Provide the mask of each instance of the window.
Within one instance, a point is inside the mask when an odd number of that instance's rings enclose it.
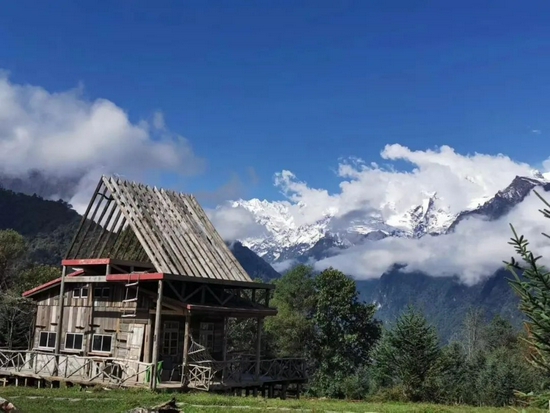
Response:
[[[110,288],[108,287],[95,287],[94,290],[94,299],[105,298],[109,298],[110,296]]]
[[[40,333],[39,342],[39,346],[37,347],[44,349],[55,349],[56,333],[54,332],[41,331]]]
[[[177,356],[179,353],[178,349],[179,333],[179,323],[175,322],[164,322],[163,341],[162,355]]]
[[[214,347],[214,323],[205,322],[201,322],[200,325],[199,340],[200,344],[204,346],[208,351],[213,351]]]
[[[78,287],[74,289],[73,290],[73,298],[87,298],[88,296],[88,287]]]
[[[92,352],[97,352],[110,353],[112,349],[112,336],[110,335],[106,335],[94,334],[92,340]]]
[[[82,350],[83,346],[83,334],[79,333],[66,333],[65,340],[65,350],[78,350],[78,351]]]

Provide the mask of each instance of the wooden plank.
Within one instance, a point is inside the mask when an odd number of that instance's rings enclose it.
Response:
[[[165,277],[163,273],[132,273],[128,274],[110,274],[105,276],[105,282],[121,282],[150,281],[154,281],[163,280]]]
[[[143,215],[140,208],[136,204],[128,192],[123,190],[123,185],[119,185],[112,179],[106,182],[106,183],[121,209],[126,217],[131,228],[134,234],[139,240],[157,270],[165,271],[168,266],[164,260],[164,258],[160,252],[158,244],[154,238],[154,234],[150,234],[148,229],[144,225],[142,221]],[[152,242],[148,242],[145,236],[147,235]]]
[[[204,224],[219,246],[220,250],[223,252],[222,261],[229,266],[231,265],[238,273],[237,279],[247,281],[252,281],[250,277],[227,246],[224,241],[207,216],[204,211],[193,196],[187,196],[186,198],[196,211],[198,219]]]
[[[185,238],[186,231],[182,232],[178,230],[174,230],[176,237],[179,242],[179,248],[182,259],[182,265],[185,269],[185,272],[179,273],[183,275],[195,276],[200,272],[198,264],[193,258],[189,250],[188,242]],[[165,195],[164,191],[160,191],[155,188],[154,191],[160,202],[164,205],[165,209],[172,221],[174,228],[181,229],[183,218],[170,204],[170,200]]]
[[[213,265],[209,256],[204,253],[203,244],[196,236],[197,230],[193,226],[185,210],[171,195],[175,196],[176,195],[162,189],[162,193],[167,204],[174,213],[176,215],[179,226],[183,228],[183,232],[181,234],[185,240],[182,244],[186,250],[189,258],[192,260],[197,260],[201,267],[193,275],[197,277],[223,279],[226,277],[219,271],[219,266]]]
[[[152,362],[153,363],[152,370],[153,374],[151,376],[150,384],[152,390],[156,389],[157,383],[157,366],[158,362],[160,345],[161,337],[160,338],[161,330],[161,322],[163,291],[163,281],[159,279],[158,284],[158,296],[157,298],[156,309],[154,331],[153,347]]]
[[[111,180],[110,183],[117,191],[114,195],[120,198],[119,206],[123,209],[123,213],[126,211],[129,224],[134,234],[147,252],[155,266],[159,270],[166,272],[170,265],[165,259],[156,233],[150,226],[144,211],[136,201],[136,194],[129,182]]]
[[[218,275],[216,278],[237,280],[237,279],[232,273],[230,268],[226,264],[217,250],[217,246],[212,241],[207,230],[201,222],[196,219],[196,214],[191,205],[187,203],[186,196],[182,194],[172,193],[172,196],[176,199],[173,201],[178,204],[180,209],[184,211],[186,215],[188,224],[193,228],[193,233],[196,237],[196,243],[198,252],[203,255],[207,259],[211,266],[215,268]]]
[[[78,238],[86,221],[88,215],[91,209],[97,195],[103,183],[103,179],[100,179],[91,199],[83,216],[79,224],[79,226],[72,240],[68,250],[65,257],[69,258],[72,253]]]
[[[66,277],[65,282],[66,283],[89,283],[106,282],[106,276],[79,276],[77,277]]]
[[[177,195],[184,204],[195,222],[200,226],[202,234],[208,241],[207,247],[211,247],[212,253],[220,264],[220,266],[229,275],[224,278],[235,280],[241,280],[243,276],[239,272],[238,268],[232,265],[234,257],[232,258],[232,254],[228,251],[224,241],[220,238],[216,237],[217,233],[212,225],[207,225],[210,223],[203,210],[198,203],[193,203],[192,197],[182,194]]]
[[[152,219],[157,228],[160,232],[160,238],[164,252],[167,254],[177,273],[184,273],[186,270],[178,258],[181,253],[174,241],[173,236],[173,225],[167,222],[165,212],[159,206],[158,199],[155,195],[153,190],[148,192],[142,187],[138,187],[137,190],[141,197],[141,201],[145,203],[150,211],[149,218]]]

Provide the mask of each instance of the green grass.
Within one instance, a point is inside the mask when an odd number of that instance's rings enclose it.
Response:
[[[23,413],[76,413],[99,412],[122,413],[136,407],[151,407],[168,401],[175,396],[185,413],[200,412],[275,412],[342,413],[346,412],[361,413],[373,412],[384,413],[470,413],[478,412],[497,413],[514,412],[509,408],[478,408],[463,406],[448,406],[417,404],[388,404],[311,399],[289,400],[267,399],[248,397],[230,397],[198,393],[179,394],[175,393],[155,393],[144,390],[122,390],[102,391],[70,389],[39,389],[19,387],[0,388],[0,396],[12,401]],[[541,412],[541,410],[529,409],[530,413]]]

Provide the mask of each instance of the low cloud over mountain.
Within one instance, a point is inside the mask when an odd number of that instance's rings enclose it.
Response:
[[[380,165],[356,159],[340,164],[337,172],[341,180],[339,193],[330,194],[324,189],[310,187],[287,170],[275,175],[275,184],[286,196],[287,200],[278,202],[242,200],[220,206],[211,216],[227,239],[236,234],[230,220],[225,219],[223,225],[216,217],[243,214],[243,208],[249,215],[238,221],[238,239],[275,265],[286,267],[293,261],[313,261],[318,269],[334,266],[360,279],[375,278],[397,265],[403,266],[402,271],[421,271],[434,276],[459,276],[464,283],[472,284],[491,275],[503,265],[501,261],[512,256],[513,250],[507,242],[511,235],[509,223],[513,223],[520,232],[528,236],[537,251],[550,257],[550,250],[541,233],[548,224],[538,211],[543,203],[531,192],[532,187],[547,185],[546,176],[525,163],[517,162],[505,155],[470,154],[463,155],[446,146],[434,150],[414,151],[398,144],[385,146],[380,156],[388,163]],[[494,199],[510,205],[493,211],[490,203],[484,213],[468,213]],[[394,167],[393,161],[405,161],[411,166],[410,170],[399,170]],[[247,235],[243,222],[251,222],[253,230]],[[330,247],[320,252],[318,246],[322,242]],[[523,180],[514,181],[517,176],[528,177]],[[259,230],[258,225],[264,226],[264,234]],[[528,187],[521,186],[521,182],[528,182]],[[520,199],[514,193],[522,192]]]

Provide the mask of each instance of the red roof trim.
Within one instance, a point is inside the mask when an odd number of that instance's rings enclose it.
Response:
[[[161,273],[135,273],[131,274],[112,274],[106,275],[106,282],[117,282],[138,281],[153,281],[162,280],[165,278],[165,274]]]
[[[61,282],[61,278],[57,278],[32,289],[24,292],[22,297],[28,297],[40,292],[48,289],[60,283]],[[80,275],[84,273],[83,269],[78,271],[74,272],[67,275],[68,277],[72,277]]]
[[[153,281],[162,280],[165,278],[165,274],[161,273],[145,273],[141,274],[111,274],[106,276],[106,282],[116,282],[139,281]],[[23,293],[23,297],[27,297],[31,296],[60,284],[61,278],[58,278],[53,280],[27,291]],[[67,275],[68,277],[72,277],[77,276],[84,274],[84,270],[80,270]]]
[[[98,259],[78,259],[62,260],[62,265],[65,266],[78,266],[76,267],[83,265],[106,265],[110,263],[112,259],[108,258],[102,258]]]

